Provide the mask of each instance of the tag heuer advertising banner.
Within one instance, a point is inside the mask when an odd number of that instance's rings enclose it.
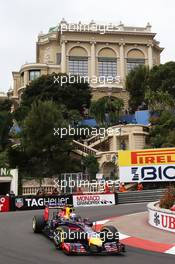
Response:
[[[149,149],[143,150],[123,151],[119,151],[119,166],[120,182],[156,182],[175,181],[175,148],[164,148],[162,149]]]
[[[71,204],[73,203],[72,199],[72,195],[57,195],[55,196],[47,196],[43,197],[37,196],[20,196],[13,198],[14,202],[15,210],[26,210],[37,209],[41,209],[45,207],[47,205],[53,206],[56,205],[62,206],[66,204]]]
[[[101,206],[114,205],[115,203],[115,195],[113,194],[84,194],[82,195],[73,195],[73,204],[75,207],[84,206],[88,206],[86,207],[93,206]]]

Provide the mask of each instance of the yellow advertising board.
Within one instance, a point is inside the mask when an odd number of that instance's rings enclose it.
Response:
[[[122,151],[118,151],[118,158],[120,178],[121,182],[132,182],[143,181],[147,182],[154,181],[175,181],[175,148],[164,148],[160,149],[146,149],[142,150]]]

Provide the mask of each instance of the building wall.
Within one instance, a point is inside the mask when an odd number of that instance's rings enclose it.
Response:
[[[122,149],[122,144],[124,141],[125,147],[125,149],[133,150],[134,149],[142,149],[145,147],[145,143],[146,137],[149,133],[149,128],[146,126],[131,124],[127,124],[129,125],[118,125],[113,127],[114,130],[112,131],[118,131],[116,135],[116,136],[110,138],[109,145],[109,151],[116,151]]]
[[[125,80],[127,73],[127,59],[145,59],[145,65],[151,66],[160,64],[160,54],[163,49],[159,47],[159,43],[155,39],[155,33],[151,33],[149,23],[145,28],[131,27],[126,27],[123,25],[119,25],[116,31],[106,32],[104,35],[94,31],[92,32],[83,31],[79,32],[66,30],[62,33],[58,30],[59,26],[66,23],[65,21],[61,21],[58,27],[53,28],[46,34],[41,34],[38,36],[38,40],[36,44],[36,63],[27,64],[22,66],[19,72],[13,72],[13,78],[14,82],[13,89],[11,93],[11,97],[19,101],[22,92],[30,81],[29,78],[29,71],[39,69],[41,74],[41,75],[56,72],[69,73],[69,56],[82,56],[88,58],[88,75],[91,79],[90,85],[92,88],[93,101],[109,94],[109,90],[113,97],[118,97],[124,99],[126,109],[128,105],[128,94],[125,89]],[[120,81],[117,83],[108,83],[102,84],[98,82],[96,84],[92,83],[92,76],[98,76],[98,57],[112,58],[110,57],[117,59],[117,68],[116,75],[120,76]]]

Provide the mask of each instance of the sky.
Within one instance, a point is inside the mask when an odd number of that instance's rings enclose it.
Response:
[[[120,0],[0,0],[0,91],[7,92],[12,84],[12,71],[18,71],[23,64],[27,62],[35,62],[37,36],[42,30],[45,34],[51,26],[56,26],[63,17],[67,20],[65,21],[78,23],[80,21],[83,23],[88,23],[93,19],[95,22],[105,24],[112,23],[118,25],[121,20],[124,24],[124,25],[145,27],[148,21],[152,26],[152,32],[157,32],[156,39],[160,42],[160,46],[165,48],[161,56],[161,62],[164,63],[171,60],[175,60],[175,24],[174,20],[175,14],[175,0]]]

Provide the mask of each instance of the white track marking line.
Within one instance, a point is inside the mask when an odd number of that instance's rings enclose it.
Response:
[[[127,235],[126,235],[119,232],[119,239],[122,240],[126,239],[127,238],[132,237]]]
[[[163,253],[165,253],[175,255],[175,246],[173,246],[173,247]]]
[[[98,225],[102,225],[108,222],[110,220],[103,220],[94,222],[93,223]]]

